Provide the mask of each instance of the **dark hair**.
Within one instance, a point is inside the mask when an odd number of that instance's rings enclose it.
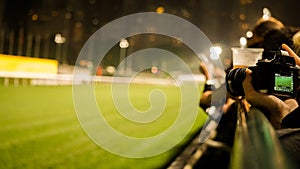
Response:
[[[260,37],[263,37],[271,31],[274,30],[278,30],[282,29],[282,27],[276,23],[272,21],[267,21],[263,22],[258,25],[254,28],[252,32],[254,32],[252,33]]]
[[[253,33],[253,37],[252,37],[247,40],[248,42],[248,47],[251,48],[261,48],[262,46],[263,40],[264,42],[264,37],[272,31],[275,30],[280,30],[284,28],[284,26],[276,22],[267,20],[269,21],[265,21],[261,22],[254,27],[252,31]]]
[[[261,47],[268,51],[274,50],[278,50],[281,49],[281,46],[283,43],[288,45],[292,47],[293,45],[292,37],[288,34],[288,30],[284,29],[280,29],[282,30],[273,30],[269,32],[265,35],[261,44]]]

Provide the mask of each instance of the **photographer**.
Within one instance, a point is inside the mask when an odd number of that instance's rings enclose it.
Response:
[[[282,100],[272,95],[267,95],[259,92],[255,90],[251,82],[252,78],[251,73],[253,72],[249,69],[247,69],[246,72],[246,76],[242,84],[243,86],[244,91],[246,100],[253,106],[257,107],[258,108],[265,112],[269,112],[269,119],[271,123],[275,129],[288,128],[300,128],[300,118],[298,118],[300,113],[300,109],[298,104],[296,100],[294,99],[290,99]],[[282,47],[284,49],[289,53],[289,55],[293,57],[298,65],[300,64],[300,59],[287,45],[283,44]],[[295,118],[290,118],[293,116]]]
[[[252,84],[252,72],[250,69],[246,69],[246,76],[244,80],[242,80],[240,85],[244,90],[245,98],[251,106],[256,107],[265,114],[276,131],[279,139],[290,158],[297,163],[299,169],[300,169],[300,108],[296,99],[287,99],[279,98],[273,95],[268,95],[255,90]],[[295,60],[296,65],[300,66],[300,59],[286,44],[293,47],[294,50],[296,46],[300,46],[293,42],[292,35],[294,32],[290,28],[286,27],[280,22],[274,18],[267,20],[260,20],[254,28],[253,31],[254,36],[248,40],[247,45],[248,48],[263,48],[267,51],[274,51],[280,48],[287,51]],[[236,98],[230,96],[222,107],[223,113],[224,113],[217,129],[217,134],[215,140],[226,143],[230,146],[233,146],[238,106],[237,102],[235,100]],[[206,87],[200,100],[200,107],[204,108],[204,109],[210,106],[212,92],[217,93],[219,89],[212,90]],[[298,39],[300,45],[300,35]]]
[[[246,74],[245,78],[242,83],[243,88],[246,100],[253,106],[265,113],[267,112],[270,121],[273,126],[276,130],[277,134],[282,146],[285,151],[289,156],[296,164],[299,169],[300,167],[300,109],[298,103],[295,99],[287,99],[283,100],[273,95],[269,95],[261,93],[255,90],[252,84],[252,72],[250,69],[246,69]],[[300,65],[300,59],[287,45],[283,44],[282,49],[286,50],[290,56],[294,58],[297,65]]]

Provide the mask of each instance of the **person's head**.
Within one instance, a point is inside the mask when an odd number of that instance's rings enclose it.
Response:
[[[258,20],[253,29],[252,30],[253,35],[251,38],[247,39],[247,46],[251,48],[262,47],[262,44],[264,40],[265,35],[266,35],[272,31],[275,30],[281,30],[285,28],[284,24],[280,21],[272,17],[270,17],[270,18],[266,20],[262,18]]]
[[[264,50],[269,51],[273,51],[282,49],[281,48],[282,44],[285,44],[292,47],[293,46],[293,42],[291,37],[289,36],[288,31],[287,29],[283,29],[281,30],[273,30],[267,33],[264,37],[264,38],[259,47],[264,48]]]
[[[295,53],[299,56],[300,56],[300,31],[299,30],[296,34],[295,33],[293,37],[294,49]]]

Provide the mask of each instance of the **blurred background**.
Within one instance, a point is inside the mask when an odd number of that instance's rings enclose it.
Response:
[[[146,138],[162,132],[173,124],[178,115],[182,103],[180,89],[184,83],[178,85],[178,80],[195,81],[188,76],[178,76],[177,79],[169,78],[173,72],[160,72],[159,68],[163,67],[164,61],[159,59],[151,61],[153,66],[144,72],[140,72],[142,76],[133,80],[127,77],[118,77],[123,85],[124,80],[132,82],[130,100],[136,108],[142,112],[152,107],[149,97],[153,90],[163,91],[168,102],[162,116],[150,124],[140,124],[132,123],[120,116],[112,97],[112,84],[116,67],[130,54],[145,48],[157,48],[171,51],[184,60],[194,73],[202,77],[199,84],[199,91],[203,91],[204,78],[199,71],[199,57],[180,40],[161,35],[147,34],[134,36],[124,39],[120,39],[120,44],[115,44],[100,63],[95,64],[94,58],[88,57],[76,62],[80,51],[89,37],[104,25],[123,16],[140,12],[149,12],[166,13],[178,16],[192,23],[204,32],[218,51],[218,56],[226,68],[231,62],[231,47],[241,46],[240,39],[246,36],[247,32],[253,28],[258,19],[262,17],[264,8],[268,8],[272,16],[280,20],[286,25],[300,27],[298,16],[299,0],[145,0],[18,0],[0,0],[0,133],[0,168],[12,169],[53,168],[94,168],[167,168],[171,163],[198,134],[208,115],[199,106],[198,98],[188,103],[184,100],[188,108],[183,112],[190,116],[193,109],[198,115],[192,127],[191,131],[178,145],[166,152],[157,156],[146,158],[128,158],[110,153],[100,148],[84,132],[78,121],[73,100],[74,96],[73,84],[90,84],[90,82],[98,82],[95,86],[95,96],[98,104],[103,110],[105,117],[114,128],[127,136]],[[130,61],[125,71],[134,72],[139,70],[139,65],[146,62],[137,58],[134,62]],[[83,79],[73,79],[73,71],[75,67],[84,73]],[[146,150],[150,146],[142,144],[134,147]],[[160,142],[167,143],[175,138],[171,136]],[[187,120],[182,120],[182,127],[191,123]],[[98,76],[89,76],[92,71]],[[136,25],[126,25],[130,27]],[[222,69],[220,74],[224,73]],[[89,112],[88,106],[86,112]]]
[[[277,18],[287,25],[300,26],[300,24],[296,18],[298,5],[296,0],[288,0],[284,1],[276,0],[231,0],[227,1],[213,0],[209,1],[201,0],[132,0],[128,1],[122,0],[112,0],[108,1],[100,0],[42,0],[38,1],[30,0],[25,1],[13,0],[0,0],[0,53],[23,56],[54,59],[58,61],[60,65],[74,65],[80,50],[89,37],[96,31],[104,25],[122,16],[139,12],[148,12],[169,13],[183,18],[189,21],[195,25],[206,34],[212,43],[222,48],[221,59],[225,62],[225,66],[230,63],[225,60],[231,58],[230,47],[240,45],[240,38],[246,35],[246,32],[250,30],[261,16],[263,8],[268,8],[271,12],[273,17]],[[113,66],[117,66],[121,59],[113,53],[103,60],[102,67]],[[167,39],[163,41],[159,38],[154,38],[150,36],[146,38],[158,47],[162,43],[166,43]],[[145,45],[145,43],[139,43],[140,38],[133,38],[130,43]],[[88,65],[88,58],[87,61],[82,61],[81,64]],[[144,48],[144,46],[140,46],[137,48]],[[137,50],[131,48],[132,52]]]

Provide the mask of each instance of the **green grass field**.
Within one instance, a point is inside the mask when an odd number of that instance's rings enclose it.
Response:
[[[293,77],[289,76],[280,76],[275,75],[275,85],[274,89],[276,90],[288,92],[293,92]]]
[[[104,150],[93,142],[82,129],[79,122],[74,108],[72,96],[72,86],[7,86],[9,87],[0,86],[0,169],[67,169],[84,169],[135,168],[163,168],[177,155],[186,144],[190,140],[203,124],[206,117],[204,113],[199,109],[199,115],[193,128],[189,135],[178,145],[172,149],[160,155],[148,158],[128,158],[115,155]],[[125,134],[134,137],[146,137],[154,135],[163,131],[170,126],[176,117],[176,110],[180,102],[178,98],[179,90],[177,87],[171,87],[144,85],[132,85],[130,98],[134,106],[142,112],[149,108],[148,93],[145,97],[146,92],[158,88],[165,91],[167,97],[171,102],[167,104],[165,113],[170,115],[162,116],[156,123],[153,128],[147,125],[139,126],[138,128],[134,125],[121,119],[113,105],[111,97],[111,85],[97,85],[95,90],[97,101],[101,104],[101,108],[113,128]]]

